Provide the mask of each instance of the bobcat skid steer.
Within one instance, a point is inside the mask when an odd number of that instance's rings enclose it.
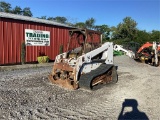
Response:
[[[101,45],[101,34],[98,32],[92,30],[84,29],[72,29],[74,30],[69,30],[70,38],[68,46],[67,51],[59,55],[57,55],[54,63],[52,72],[49,76],[49,79],[52,83],[68,89],[76,89],[80,87],[87,89],[94,89],[96,85],[97,86],[101,84],[114,83],[118,81],[117,72],[117,66],[114,66],[113,59],[113,43],[111,42],[107,42]],[[99,39],[97,40],[96,41],[96,36]],[[95,35],[97,34],[99,37]]]

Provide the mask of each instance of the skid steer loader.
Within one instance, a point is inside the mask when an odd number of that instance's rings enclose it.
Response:
[[[117,82],[118,79],[117,74],[117,66],[114,66],[113,61],[113,43],[111,42],[107,42],[101,45],[100,38],[99,36],[99,41],[95,41],[95,34],[99,34],[100,37],[100,33],[97,32],[92,30],[84,29],[72,29],[74,30],[69,30],[70,38],[67,50],[67,52],[61,54],[56,56],[52,72],[49,76],[49,80],[54,84],[57,84],[62,87],[69,89],[76,89],[80,87],[88,89],[94,89],[96,85],[97,86],[101,84],[113,83]]]

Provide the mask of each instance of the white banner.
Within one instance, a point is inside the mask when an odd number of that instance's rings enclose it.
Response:
[[[25,44],[28,46],[50,46],[50,31],[43,31],[39,30],[25,29]]]

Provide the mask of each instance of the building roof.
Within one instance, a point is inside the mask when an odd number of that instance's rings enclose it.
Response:
[[[65,24],[60,23],[53,21],[42,19],[36,18],[25,16],[13,14],[10,13],[0,12],[0,18],[8,18],[20,20],[29,21],[33,22],[42,23],[46,24],[59,26],[71,28],[75,28],[70,26],[69,26]]]

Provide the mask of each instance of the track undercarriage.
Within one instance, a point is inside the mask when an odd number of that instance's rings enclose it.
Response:
[[[95,86],[102,84],[105,85],[103,84],[116,83],[118,81],[117,70],[116,66],[103,64],[95,70],[92,70],[91,72],[84,74],[80,76],[79,81],[75,81],[71,78],[70,74],[73,74],[65,71],[62,71],[62,73],[58,72],[58,73],[54,75],[50,74],[49,76],[49,80],[54,84],[56,84],[64,88],[72,90],[76,89],[80,87],[81,88],[90,89],[94,89]]]

